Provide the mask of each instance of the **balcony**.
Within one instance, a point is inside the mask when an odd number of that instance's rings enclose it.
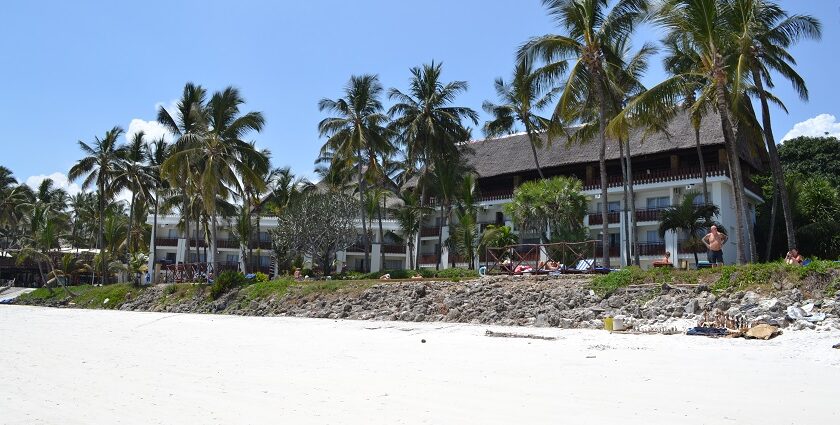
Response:
[[[421,254],[419,264],[437,264],[438,258],[437,254]]]
[[[239,241],[234,239],[217,239],[217,248],[238,249],[240,248]],[[178,243],[178,238],[156,238],[156,247],[176,247]],[[271,241],[252,241],[248,249],[264,249],[268,250],[272,249],[272,245]],[[199,240],[199,247],[204,248],[210,246],[203,240]],[[189,238],[188,243],[190,247],[195,248],[195,241]]]
[[[420,234],[421,237],[436,237],[440,235],[441,229],[439,226],[429,227],[424,227],[421,227]]]
[[[588,215],[589,221],[589,225],[599,225],[603,224],[602,215],[599,211],[595,213],[591,213]],[[619,223],[620,219],[620,212],[608,212],[608,223],[612,224]]]
[[[640,256],[664,256],[665,250],[665,246],[664,242],[648,242],[644,243],[639,243],[638,246]]]
[[[635,174],[633,178],[634,185],[648,184],[675,181],[689,179],[700,179],[701,175],[699,167],[659,170]],[[706,171],[707,177],[728,176],[728,170],[715,166],[707,166]],[[590,190],[599,189],[601,186],[599,177],[585,181],[584,190]],[[622,186],[623,182],[621,175],[608,176],[608,187],[617,187]]]
[[[353,244],[346,248],[345,252],[361,253],[365,253],[365,248],[364,250],[365,245],[360,242],[358,242]],[[368,247],[367,252],[371,252],[371,249],[369,244]]]
[[[402,244],[383,244],[381,247],[383,253],[388,254],[406,254],[406,246]]]
[[[609,255],[611,257],[620,257],[620,246],[616,245],[610,245],[608,249]],[[602,254],[602,242],[596,242],[595,253],[599,258]]]

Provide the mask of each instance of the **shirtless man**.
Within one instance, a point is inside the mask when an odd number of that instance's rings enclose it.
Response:
[[[714,265],[718,263],[723,264],[723,258],[722,247],[728,238],[725,234],[718,232],[717,226],[711,225],[710,232],[703,237],[702,241],[708,249],[708,261]]]

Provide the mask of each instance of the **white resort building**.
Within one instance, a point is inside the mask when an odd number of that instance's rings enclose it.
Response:
[[[642,139],[640,132],[631,136],[631,151],[640,260],[642,267],[647,267],[667,251],[672,252],[672,259],[693,259],[693,249],[674,232],[667,232],[662,239],[659,235],[659,218],[662,210],[681,201],[687,191],[701,192],[702,184],[694,129],[686,115],[680,115],[670,124],[667,133],[658,133]],[[509,225],[518,233],[516,226],[504,212],[503,205],[510,202],[514,190],[520,183],[538,178],[529,142],[524,133],[509,136],[471,142],[472,152],[466,158],[477,174],[480,194],[478,224],[481,230],[489,224]],[[734,197],[720,121],[716,115],[709,115],[702,122],[700,130],[700,149],[706,169],[710,201],[721,209],[717,220],[731,237],[724,246],[725,263],[734,263],[737,239]],[[602,226],[597,144],[570,144],[562,139],[539,151],[541,168],[546,177],[561,175],[574,176],[583,182],[585,194],[589,200],[589,212],[583,219],[593,239],[600,239]],[[630,218],[630,209],[624,204],[618,143],[614,141],[607,146],[607,159],[610,257],[613,265],[627,264],[629,255],[623,242],[629,237],[623,223]],[[440,248],[441,267],[466,266],[466,260],[438,245],[439,240],[447,241],[450,226],[441,225],[439,216],[434,213],[425,218],[416,242],[420,267],[435,268]],[[403,269],[409,267],[408,250],[395,220],[387,218],[382,221],[386,237],[381,242],[375,231],[370,248],[370,271]],[[197,255],[194,242],[183,259],[177,258],[178,245],[186,236],[178,230],[179,216],[158,216],[154,262],[204,262],[207,248],[200,239]],[[755,205],[762,202],[761,191],[750,179],[751,175],[764,169],[768,157],[760,139],[739,136],[740,158],[751,219],[754,220]],[[249,248],[254,263],[249,269],[273,273],[271,242],[268,231],[278,225],[275,217],[261,217],[260,232]],[[234,268],[239,265],[240,246],[222,220],[218,232],[217,263]],[[338,262],[344,262],[350,270],[364,270],[364,248],[359,244],[337,254]],[[539,243],[538,235],[519,234],[520,243]]]

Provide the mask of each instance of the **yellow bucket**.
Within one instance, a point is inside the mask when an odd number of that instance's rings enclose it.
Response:
[[[608,331],[612,332],[614,328],[614,322],[612,317],[607,317],[603,320],[604,324],[604,329]]]

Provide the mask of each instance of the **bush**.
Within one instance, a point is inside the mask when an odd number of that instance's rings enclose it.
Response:
[[[618,271],[596,276],[592,281],[591,288],[597,293],[602,296],[606,296],[611,294],[619,288],[630,286],[630,285],[643,283],[646,277],[647,273],[638,267],[632,266]]]
[[[217,299],[226,292],[235,287],[244,285],[246,282],[245,276],[240,272],[228,270],[221,273],[219,275],[214,282],[210,289],[210,294],[213,299]]]
[[[269,279],[268,275],[264,273],[260,272],[256,272],[255,274],[254,281],[258,283],[263,282],[267,282]]]
[[[446,269],[440,270],[435,273],[435,277],[439,278],[448,279],[477,278],[478,276],[477,270],[473,270],[457,268],[450,268]]]

